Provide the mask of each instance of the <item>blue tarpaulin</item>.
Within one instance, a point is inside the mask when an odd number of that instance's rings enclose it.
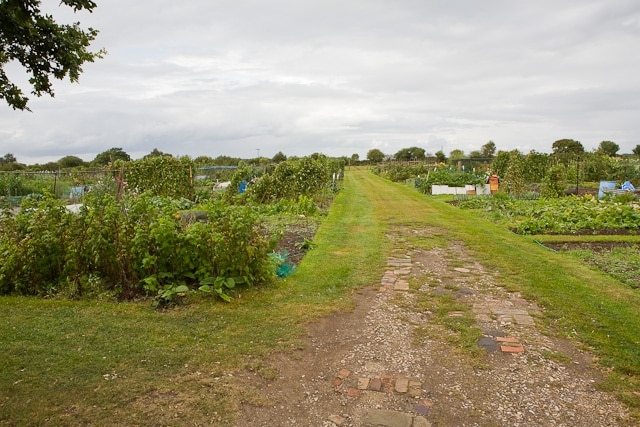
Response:
[[[635,191],[635,187],[628,181],[626,181],[622,184],[621,188],[622,190],[631,191]]]

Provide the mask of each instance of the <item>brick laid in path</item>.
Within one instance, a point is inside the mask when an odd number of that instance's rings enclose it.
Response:
[[[405,280],[397,280],[394,286],[394,290],[399,291],[408,291],[409,289],[409,282]]]

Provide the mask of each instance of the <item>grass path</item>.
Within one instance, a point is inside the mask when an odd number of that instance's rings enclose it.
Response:
[[[329,214],[314,239],[316,247],[308,253],[295,274],[273,286],[242,290],[231,303],[199,301],[165,312],[154,311],[147,303],[76,302],[0,297],[0,424],[17,425],[49,423],[59,425],[88,423],[107,424],[116,416],[122,425],[231,423],[240,402],[252,400],[251,388],[239,387],[233,376],[236,371],[250,368],[266,378],[274,374],[260,360],[275,351],[286,351],[299,345],[299,339],[309,321],[335,310],[348,309],[352,304],[351,291],[379,282],[391,244],[385,235],[393,226],[434,227],[447,231],[436,238],[462,241],[485,266],[497,270],[504,286],[535,300],[546,309],[548,330],[579,339],[600,357],[602,365],[611,369],[608,386],[635,408],[640,408],[640,345],[640,295],[607,276],[594,271],[571,258],[543,249],[530,238],[518,236],[436,199],[429,198],[408,187],[383,181],[366,170],[350,170]]]
[[[610,372],[605,388],[614,391],[638,413],[640,406],[640,293],[568,256],[552,252],[536,244],[533,237],[518,236],[498,226],[479,219],[471,212],[460,210],[437,199],[426,197],[403,185],[390,184],[363,172],[355,172],[354,179],[375,193],[371,195],[380,219],[392,224],[412,224],[420,226],[429,225],[448,230],[448,238],[463,241],[483,264],[498,271],[503,285],[508,289],[518,291],[528,298],[537,301],[545,310],[546,326],[554,333],[578,340],[600,358],[601,365]]]

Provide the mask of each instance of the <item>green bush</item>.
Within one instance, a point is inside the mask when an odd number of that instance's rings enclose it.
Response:
[[[214,201],[200,206],[196,213],[182,210],[191,206],[189,201],[159,197],[146,193],[117,200],[113,193],[96,191],[89,193],[80,212],[76,214],[69,212],[61,202],[51,197],[39,202],[31,200],[25,202],[20,213],[14,216],[7,212],[0,217],[0,251],[3,261],[0,267],[0,292],[28,295],[61,295],[78,297],[93,293],[106,293],[122,298],[133,298],[144,295],[154,296],[157,303],[170,302],[187,291],[198,289],[201,283],[221,278],[228,284],[232,282],[253,285],[269,282],[275,275],[269,255],[275,246],[275,241],[264,227],[257,209],[249,206],[230,206]]]
[[[185,198],[191,200],[195,199],[195,187],[194,183],[195,167],[193,161],[188,157],[175,158],[170,156],[153,156],[130,162],[116,162],[111,167],[112,173],[125,182],[127,187],[139,193],[150,192],[154,195],[175,198]],[[120,177],[119,174],[123,171],[124,175]]]
[[[566,188],[565,169],[563,166],[552,166],[547,172],[543,180],[541,190],[541,196],[545,198],[557,198],[563,196]]]
[[[258,179],[248,188],[247,197],[254,202],[264,204],[272,203],[282,200],[296,200],[301,196],[313,199],[320,196],[324,193],[330,191],[332,180],[332,173],[337,171],[332,170],[336,165],[323,156],[312,156],[299,159],[288,160],[278,164],[271,173],[265,174]]]
[[[6,292],[14,290],[22,294],[35,295],[48,295],[57,293],[59,279],[65,267],[65,261],[66,247],[69,243],[69,226],[72,214],[66,209],[61,201],[49,195],[41,201],[31,198],[24,198],[22,205],[22,209],[15,217],[8,214],[2,216],[0,243],[0,256],[2,260],[0,267],[0,290]]]

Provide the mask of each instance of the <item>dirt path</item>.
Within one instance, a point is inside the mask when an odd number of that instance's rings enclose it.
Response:
[[[576,347],[574,341],[554,338],[543,331],[540,307],[497,285],[504,282],[461,242],[452,240],[449,231],[428,224],[447,224],[456,218],[443,219],[442,213],[424,202],[423,198],[388,184],[363,171],[352,174],[350,184],[358,188],[357,194],[371,204],[372,215],[386,225],[386,236],[393,250],[388,254],[386,269],[376,281],[352,296],[357,304],[352,312],[334,314],[310,325],[304,346],[295,353],[279,355],[263,363],[274,368],[275,378],[267,380],[249,371],[240,379],[252,395],[251,404],[243,405],[237,426],[404,427],[449,426],[608,426],[628,425],[625,409],[613,396],[598,390],[602,375],[587,353]]]
[[[311,325],[304,349],[268,361],[278,372],[276,380],[268,381],[250,373],[246,373],[246,384],[257,388],[262,395],[263,406],[244,405],[238,426],[389,426],[624,426],[625,410],[613,397],[596,389],[601,376],[588,354],[576,348],[572,342],[545,336],[536,320],[541,311],[536,305],[496,285],[495,277],[482,266],[481,260],[472,258],[460,242],[448,242],[446,247],[416,244],[443,230],[397,227],[388,237],[394,245],[384,276],[354,297],[358,304],[353,312],[333,315]],[[469,346],[455,328],[480,328],[483,337]],[[442,309],[442,301],[448,302],[449,310]]]

